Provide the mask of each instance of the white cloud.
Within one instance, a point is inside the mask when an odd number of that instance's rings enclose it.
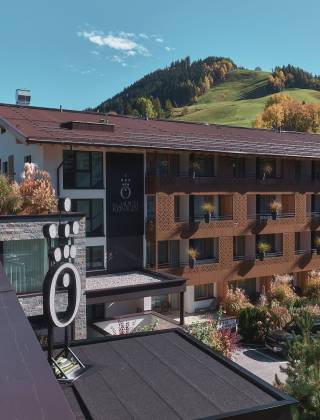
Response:
[[[175,48],[167,46],[165,46],[164,49],[169,52],[175,50]]]
[[[100,52],[99,54],[99,51],[94,50],[90,52],[92,53],[90,54],[94,55],[99,56]]]
[[[159,43],[163,43],[165,41],[161,38],[156,38],[155,41]]]
[[[106,46],[113,49],[124,52],[135,51],[133,52],[145,56],[151,55],[146,47],[136,42],[132,39],[135,35],[133,33],[123,32],[119,32],[119,36],[112,35],[110,32],[107,36],[101,32],[95,31],[85,31],[78,32],[78,36],[82,37],[86,39],[90,42],[101,47]]]
[[[139,33],[139,37],[145,39],[149,39],[149,36],[147,34],[143,33]]]

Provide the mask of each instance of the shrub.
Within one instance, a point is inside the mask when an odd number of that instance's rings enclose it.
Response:
[[[218,329],[216,320],[210,320],[205,322],[196,322],[186,327],[187,331],[196,338],[216,351],[220,352],[226,357],[231,357],[233,353],[237,350],[239,341],[239,336],[234,332],[230,330],[226,330]]]
[[[24,168],[23,179],[20,185],[20,191],[23,201],[23,209],[25,213],[38,213],[55,211],[57,207],[57,200],[55,195],[55,191],[51,183],[51,179],[48,173],[45,171],[40,170],[33,164],[26,163]]]
[[[0,214],[9,214],[16,213],[20,209],[22,204],[19,187],[17,183],[10,183],[9,179],[5,175],[0,175]]]
[[[307,278],[307,284],[305,290],[305,294],[309,299],[319,301],[320,299],[320,272],[318,271],[313,271],[311,272],[310,272]]]
[[[212,214],[215,208],[213,204],[209,202],[204,202],[206,203],[203,203],[201,207],[203,212],[203,213],[208,214]]]
[[[270,251],[271,247],[269,243],[261,241],[261,242],[258,243],[257,248],[260,253],[265,253]]]
[[[230,315],[234,316],[238,316],[240,312],[243,308],[251,307],[252,305],[242,289],[238,288],[234,289],[228,289],[227,293],[225,297],[222,302],[223,305],[227,314]]]
[[[254,343],[263,341],[269,329],[269,323],[270,317],[266,307],[258,306],[256,307],[248,307],[241,310],[239,315],[238,322],[238,330],[244,341]]]
[[[270,290],[268,292],[268,297],[270,302],[276,301],[281,305],[286,305],[288,306],[293,305],[297,297],[295,293],[292,289],[289,283],[292,279],[292,277],[288,275],[284,275],[282,276],[275,276],[270,286]]]
[[[287,307],[278,305],[273,305],[269,310],[270,317],[269,320],[269,329],[282,329],[290,322],[292,318],[290,313]]]

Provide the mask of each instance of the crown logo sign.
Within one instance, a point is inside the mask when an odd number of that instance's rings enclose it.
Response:
[[[121,178],[121,184],[120,195],[123,200],[126,200],[130,198],[131,196],[131,190],[130,185],[131,181],[130,176],[129,178],[127,174],[123,174],[125,175]]]

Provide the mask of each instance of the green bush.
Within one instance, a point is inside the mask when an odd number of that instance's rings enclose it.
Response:
[[[241,310],[239,315],[238,322],[238,332],[242,337],[244,341],[251,342],[262,342],[267,334],[269,327],[269,320],[270,316],[268,312],[267,308],[260,306],[254,307],[248,307]]]

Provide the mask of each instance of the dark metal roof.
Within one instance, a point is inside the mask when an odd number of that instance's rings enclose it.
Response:
[[[7,420],[29,420],[44,419],[53,420],[62,419],[66,420],[75,418],[60,387],[55,379],[47,361],[45,354],[42,350],[20,305],[15,292],[8,282],[0,264],[0,334],[1,338],[0,353],[0,418]]]
[[[147,419],[167,419],[231,418],[284,420],[291,418],[289,406],[295,401],[230,361],[217,354],[181,330],[176,329],[165,331],[133,334],[129,336],[123,336],[104,338],[92,343],[85,342],[73,345],[73,350],[82,361],[91,365],[91,369],[69,387],[63,389],[76,415],[96,420],[101,419]]]
[[[55,143],[67,145],[71,144],[91,146],[118,147],[149,149],[185,150],[204,152],[292,157],[320,158],[320,138],[318,134],[288,132],[279,133],[271,130],[255,129],[164,120],[148,120],[137,118],[112,115],[107,116],[108,123],[114,125],[114,131],[93,131],[84,125],[101,124],[101,120],[106,118],[104,114],[95,113],[53,109],[0,104],[0,126],[12,131],[18,138],[31,142]],[[63,124],[69,121],[75,121],[82,122],[84,126],[80,129],[75,128],[71,129],[64,128]]]

